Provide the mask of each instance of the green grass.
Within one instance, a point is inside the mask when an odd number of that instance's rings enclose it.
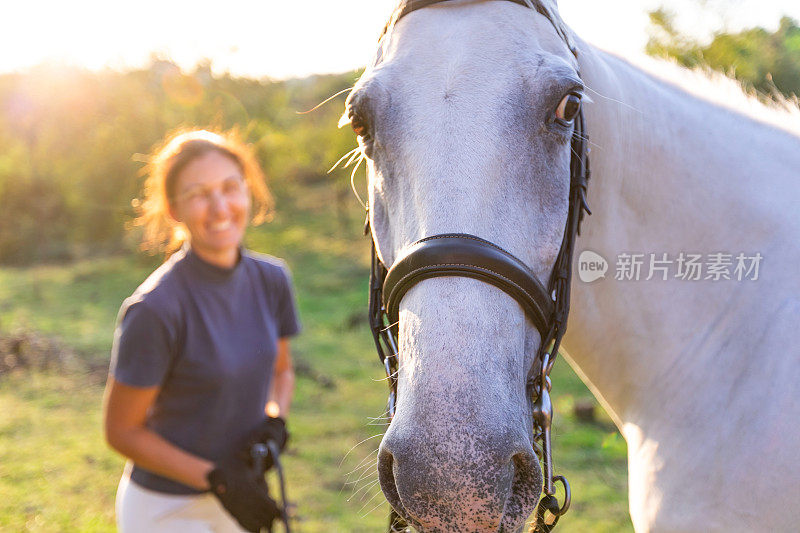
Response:
[[[104,375],[118,304],[152,271],[155,261],[149,258],[115,257],[86,260],[71,264],[0,270],[0,331],[29,330],[52,336],[79,353],[87,370],[63,372],[17,371],[0,377],[0,531],[114,531],[114,494],[124,460],[107,448],[102,438],[100,412]],[[384,529],[388,508],[377,486],[364,486],[378,476],[371,467],[359,484],[346,484],[347,473],[370,461],[379,441],[380,425],[370,425],[370,418],[382,414],[387,390],[366,322],[366,287],[368,272],[368,242],[361,237],[361,214],[355,211],[338,220],[322,191],[311,190],[300,207],[284,206],[273,222],[248,234],[248,247],[286,258],[293,271],[305,331],[292,345],[300,369],[290,426],[292,439],[286,461],[290,499],[298,503],[298,532],[376,532]],[[559,532],[612,532],[632,530],[627,514],[625,443],[604,414],[596,424],[581,424],[572,417],[572,403],[592,396],[562,360],[553,374],[556,407],[555,438],[556,469],[569,478],[573,492],[572,509],[559,525]],[[331,377],[330,387],[319,376]]]

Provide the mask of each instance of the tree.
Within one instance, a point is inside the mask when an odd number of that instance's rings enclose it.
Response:
[[[687,67],[705,66],[732,75],[746,87],[754,89],[765,95],[771,95],[778,91],[788,98],[800,94],[800,27],[796,21],[788,17],[781,18],[778,29],[772,33],[760,27],[746,29],[736,33],[717,32],[710,43],[704,45],[693,39],[682,34],[675,28],[673,15],[663,8],[649,12],[651,35],[645,50],[650,55],[670,58]]]
[[[192,72],[185,72],[167,59],[155,57],[147,69],[122,72],[111,71],[91,72],[79,68],[44,65],[25,73],[0,75],[0,194],[0,264],[16,264],[65,259],[83,255],[85,251],[108,252],[126,249],[125,224],[133,215],[131,200],[140,193],[143,177],[140,172],[147,155],[166,133],[180,127],[212,127],[228,129],[236,125],[256,148],[271,188],[282,204],[304,196],[304,187],[322,188],[341,218],[350,216],[342,201],[349,186],[349,175],[341,170],[328,177],[327,168],[355,144],[352,132],[336,128],[346,94],[309,114],[299,114],[354,83],[355,73],[279,81],[238,78],[226,74],[214,75],[209,62],[202,63]]]

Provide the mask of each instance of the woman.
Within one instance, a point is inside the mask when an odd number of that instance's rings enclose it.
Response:
[[[109,445],[129,459],[117,492],[117,522],[121,532],[158,532],[259,531],[281,515],[274,501],[269,498],[262,474],[254,472],[247,460],[250,445],[270,438],[283,447],[287,436],[284,423],[295,383],[288,339],[300,331],[287,267],[279,260],[245,250],[241,244],[252,210],[254,223],[262,222],[272,202],[261,171],[251,152],[232,135],[220,135],[206,131],[191,131],[172,136],[152,158],[138,221],[145,228],[145,245],[176,250],[122,305],[117,322],[104,407],[106,437]]]

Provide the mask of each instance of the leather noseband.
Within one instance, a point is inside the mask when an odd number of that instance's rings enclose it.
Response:
[[[554,307],[553,302],[543,285],[523,262],[497,245],[473,235],[465,234],[440,234],[419,239],[407,249],[404,255],[398,258],[388,273],[383,285],[383,303],[391,323],[397,323],[400,301],[409,289],[424,279],[447,276],[469,277],[491,284],[507,293],[521,305],[543,337],[547,335]]]

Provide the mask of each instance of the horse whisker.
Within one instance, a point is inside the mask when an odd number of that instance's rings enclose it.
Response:
[[[351,188],[358,201],[366,211],[368,209],[366,203],[364,202],[356,189],[354,181],[355,175],[358,169],[365,158],[365,157],[362,151],[351,173],[350,180]]]
[[[355,490],[358,485],[363,481],[371,478],[373,474],[378,470],[374,470],[377,466],[378,462],[376,461],[364,466],[357,479],[351,481],[349,480],[342,484],[342,490],[346,487],[350,486],[351,489]]]
[[[310,113],[314,111],[323,105],[327,103],[338,96],[344,93],[352,91],[354,87],[350,87],[340,91],[329,97],[312,108],[306,111],[300,112],[296,110],[296,114],[306,114]]]
[[[378,459],[376,459],[359,467],[348,473],[348,478],[353,475],[357,471],[367,469],[378,464]],[[355,481],[345,481],[345,485],[357,483],[363,478],[361,477]],[[363,472],[361,474],[363,477]]]
[[[359,499],[359,501],[362,502],[364,501],[368,494],[367,490]],[[374,483],[372,483],[370,488],[374,488],[377,483],[379,483],[379,479],[376,479]],[[374,497],[374,496],[368,500],[367,501],[367,502],[371,501]],[[382,492],[382,488],[381,490],[378,492]]]
[[[356,151],[353,153],[345,164],[343,168],[346,168],[350,166],[356,159],[358,157],[362,156],[362,150],[360,146],[358,146]]]
[[[604,148],[600,145],[599,145],[586,137],[585,135],[579,135],[578,137],[582,140],[589,143],[590,145],[602,150]]]
[[[373,483],[377,478],[377,469],[369,469],[362,473],[362,475],[357,480],[349,482],[342,486],[343,489],[349,485],[351,490],[355,494],[361,491],[364,487],[358,488],[364,481],[367,484]],[[372,468],[376,467],[377,463],[372,465]]]
[[[380,434],[373,435],[363,440],[352,447],[351,448],[345,455],[342,459],[343,462],[346,457],[348,457],[351,452],[356,448],[362,444],[373,439],[377,437],[381,437],[385,434],[383,433],[378,433]]]
[[[369,460],[372,455],[376,453],[377,453],[377,449],[367,454],[367,456],[358,463],[355,468],[346,474],[344,475],[348,476],[354,472],[355,470],[359,469],[360,466],[365,463],[365,461]],[[341,460],[339,465],[340,469],[342,465],[342,461]]]
[[[349,157],[350,157],[360,149],[360,146],[356,146],[355,148],[349,151],[345,154],[338,160],[336,162],[327,172],[329,174],[335,170],[342,161]],[[343,168],[348,167],[345,164]]]
[[[392,328],[398,325],[399,325],[399,320],[389,325],[388,325],[380,330],[381,332],[388,331]]]
[[[634,111],[638,113],[643,114],[640,110],[626,103],[604,95],[598,92],[587,85],[584,85],[585,89],[593,93],[602,98],[619,104],[629,108]]]
[[[385,381],[389,379],[390,378],[397,378],[402,367],[402,365],[398,363],[398,368],[395,372],[383,378],[374,379],[373,377],[372,381],[377,382]]]
[[[379,507],[385,504],[387,502],[383,501],[377,505],[369,510],[368,512],[361,515],[362,519]],[[382,491],[379,491],[369,500],[363,505],[359,511],[360,512],[365,507],[378,495],[382,495]]]
[[[367,484],[366,484],[353,493],[346,501],[350,501],[354,498],[361,492],[365,489],[369,489],[374,487],[379,481],[377,479]]]

